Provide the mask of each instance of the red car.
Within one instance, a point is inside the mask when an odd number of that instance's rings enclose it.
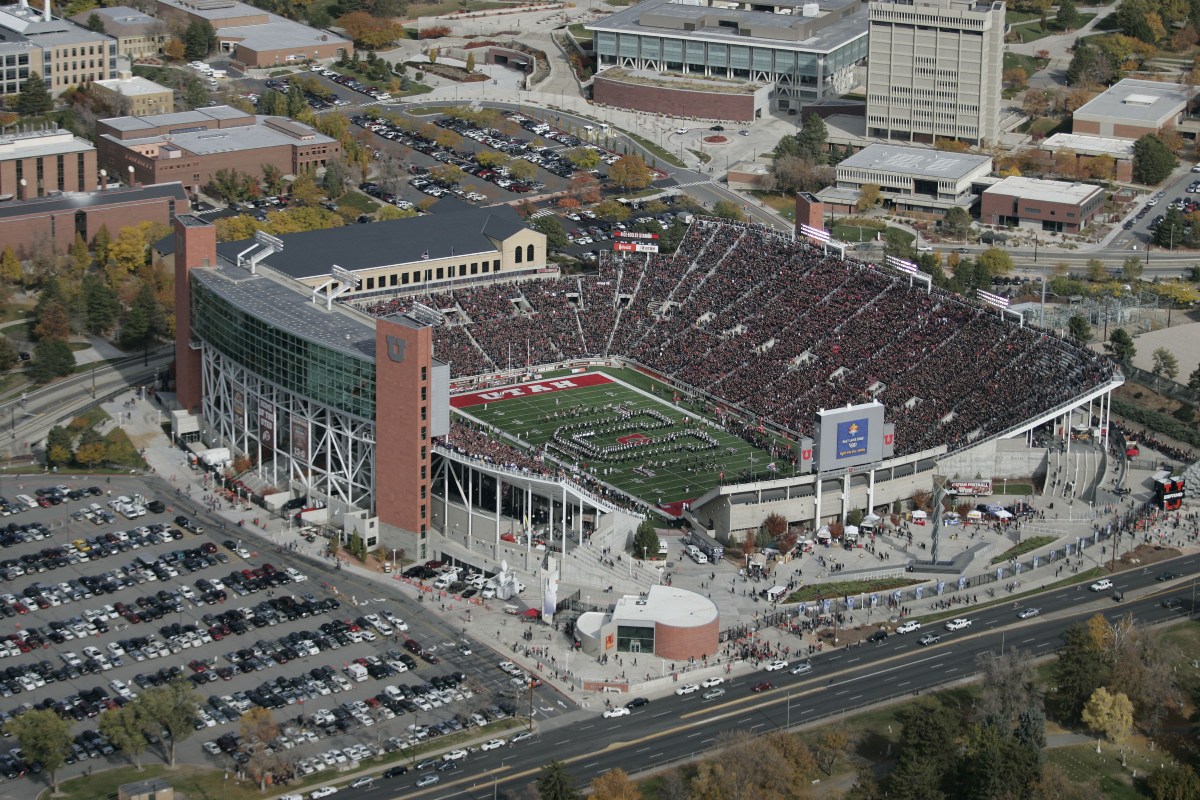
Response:
[[[773,684],[769,681],[763,681],[753,686],[752,689],[753,692],[762,692],[770,690],[774,688]]]

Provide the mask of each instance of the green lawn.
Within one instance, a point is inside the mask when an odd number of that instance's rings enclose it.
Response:
[[[775,211],[781,216],[789,220],[794,222],[795,218],[795,198],[785,194],[773,192],[751,191],[752,195]]]
[[[1052,543],[1057,540],[1055,536],[1035,536],[1024,540],[991,560],[992,565],[1004,562]]]
[[[752,472],[768,478],[777,474],[765,470],[772,458],[769,454],[691,414],[685,417],[685,408],[675,404],[667,388],[649,396],[623,380],[635,374],[624,370],[603,370],[615,379],[565,390],[482,402],[459,409],[465,414],[500,429],[531,445],[536,453],[545,449],[561,463],[586,465],[587,472],[651,504],[676,502],[696,498],[720,482],[722,473],[728,479],[748,479]],[[560,440],[574,436],[584,438],[598,448],[633,443],[632,449],[614,451],[598,458],[585,456],[553,443],[556,431]],[[617,407],[630,411],[633,415],[623,419]],[[577,427],[567,433],[558,430],[568,425]]]
[[[349,191],[336,201],[340,212],[346,210],[352,212],[352,216],[356,216],[359,214],[370,214],[379,210],[380,204],[365,195],[355,191]]]
[[[1046,28],[1042,27],[1039,15],[1009,12],[1008,18],[1015,16],[1030,17],[1032,21],[1026,21],[1021,24],[1013,24],[1013,30],[1020,34],[1024,43],[1029,43],[1051,35],[1059,35],[1065,32],[1056,27],[1053,18],[1049,19]],[[1082,28],[1096,16],[1094,13],[1082,13],[1076,29]]]
[[[846,596],[855,597],[861,594],[880,593],[908,586],[920,581],[903,578],[885,578],[887,579],[846,581],[829,583],[804,587],[792,593],[786,602],[798,602],[816,600],[819,596],[823,598],[834,598]],[[884,603],[882,596],[879,602]]]
[[[1026,72],[1028,76],[1032,76],[1041,68],[1038,60],[1032,56],[1024,55],[1006,51],[1004,54],[1003,66],[1005,70],[1016,68],[1023,68]]]

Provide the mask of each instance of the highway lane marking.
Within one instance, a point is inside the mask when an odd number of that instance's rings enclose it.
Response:
[[[861,657],[855,657],[857,658],[847,660],[847,663],[854,663],[858,662],[862,660]]]
[[[1047,641],[1037,645],[1037,648],[1044,648],[1049,646],[1051,642]]]
[[[1022,644],[1027,643],[1034,641],[1036,637],[1030,637],[1021,641]]]
[[[812,708],[809,708],[811,709],[806,709],[799,712],[799,713],[803,714],[807,714],[812,712],[816,709]]]
[[[584,765],[583,768],[586,769],[592,768],[598,766],[598,762],[592,762],[592,763]]]
[[[652,748],[649,746],[638,749],[634,752],[638,754],[639,754],[647,751]]]
[[[650,756],[648,758],[652,760],[655,759],[662,758],[664,754],[661,752],[658,753]]]
[[[667,715],[671,713],[670,711],[665,711],[651,716],[653,717],[651,718],[658,718]]]
[[[854,700],[862,698],[864,696],[861,694],[847,698],[850,700]]]
[[[570,739],[566,740],[564,740],[557,743],[556,742],[556,746],[565,744],[570,742],[572,740]]]
[[[838,696],[848,693],[849,689],[843,689],[835,693],[837,697]]]
[[[694,738],[698,736],[703,735],[704,731],[703,730],[699,730],[694,733],[690,734],[686,737],[684,738]]]
[[[897,688],[905,686],[910,684],[912,682],[910,681],[905,681],[905,682],[897,684]]]

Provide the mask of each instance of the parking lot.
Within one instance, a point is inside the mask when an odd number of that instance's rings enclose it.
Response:
[[[32,509],[12,498],[0,506],[8,512],[0,524],[0,612],[12,621],[0,642],[0,721],[29,708],[52,708],[73,723],[76,743],[64,776],[96,759],[126,762],[96,730],[99,714],[124,704],[148,688],[180,676],[194,684],[201,702],[193,737],[180,747],[180,761],[227,766],[249,760],[236,739],[240,715],[256,705],[272,709],[282,737],[273,744],[298,775],[331,774],[371,756],[517,713],[530,701],[526,685],[496,667],[500,659],[410,602],[360,594],[355,598],[309,575],[314,565],[257,552],[250,538],[230,538],[205,521],[181,513],[128,479],[117,479],[122,486],[84,492],[72,483],[19,490],[33,501]],[[9,752],[16,742],[0,748],[0,774],[14,780],[40,771]],[[551,708],[550,688],[536,688],[539,708]],[[149,735],[151,756],[158,753],[158,738]]]

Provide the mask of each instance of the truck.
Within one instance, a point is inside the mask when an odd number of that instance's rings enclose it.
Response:
[[[723,546],[703,532],[693,529],[689,531],[686,540],[687,544],[693,545],[708,557],[709,561],[714,562],[719,561],[723,556]]]
[[[208,450],[201,455],[201,459],[204,464],[210,467],[221,467],[232,461],[231,449],[222,447],[220,448],[212,448]]]
[[[356,682],[362,682],[366,680],[368,676],[368,672],[365,666],[356,663],[352,663],[346,667],[346,672],[350,679]]]

